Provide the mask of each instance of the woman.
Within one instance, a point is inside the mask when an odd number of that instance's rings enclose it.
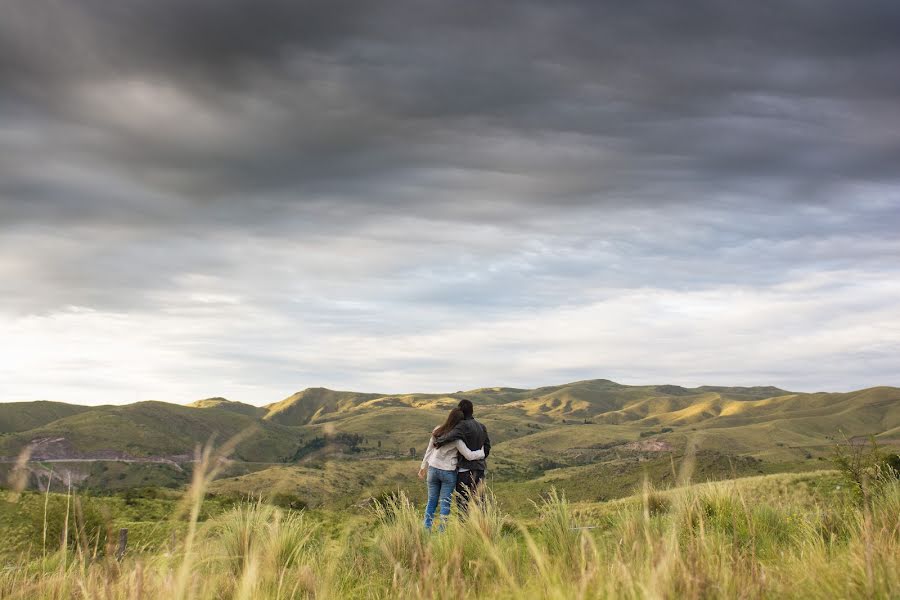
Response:
[[[457,466],[458,454],[462,454],[467,460],[477,460],[485,457],[483,448],[476,451],[471,451],[462,440],[445,444],[438,448],[434,446],[434,439],[449,432],[463,419],[464,415],[460,408],[455,408],[449,412],[446,422],[434,429],[418,473],[419,479],[424,479],[427,471],[428,500],[425,511],[424,524],[425,528],[430,530],[438,503],[440,502],[441,530],[450,512],[450,501],[457,479]]]

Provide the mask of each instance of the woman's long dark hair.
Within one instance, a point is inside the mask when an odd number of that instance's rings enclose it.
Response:
[[[464,414],[459,408],[453,408],[450,412],[445,422],[433,432],[433,437],[439,437],[451,431],[459,422],[463,420]]]

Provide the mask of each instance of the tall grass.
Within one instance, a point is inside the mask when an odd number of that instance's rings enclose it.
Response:
[[[762,504],[730,484],[702,485],[659,492],[646,485],[633,504],[624,503],[599,523],[584,523],[563,496],[551,490],[538,505],[537,518],[526,523],[507,517],[489,491],[471,507],[468,519],[453,518],[444,532],[425,532],[420,511],[404,495],[391,496],[369,513],[349,516],[343,529],[329,530],[305,514],[250,501],[202,523],[199,518],[204,489],[219,462],[209,448],[200,453],[189,502],[185,504],[176,545],[168,549],[134,550],[118,562],[79,522],[76,496],[69,502],[75,540],[39,556],[22,555],[0,571],[0,598],[204,599],[359,598],[581,598],[900,598],[900,487],[896,481],[885,484],[869,502],[827,506],[791,503]]]

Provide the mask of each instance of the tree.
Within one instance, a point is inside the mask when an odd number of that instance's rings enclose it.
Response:
[[[835,446],[832,460],[848,485],[855,498],[861,502],[865,502],[873,495],[877,495],[888,481],[898,477],[898,471],[895,470],[894,463],[900,463],[896,457],[882,454],[873,435],[868,444],[861,440],[846,440],[844,444],[839,444]]]

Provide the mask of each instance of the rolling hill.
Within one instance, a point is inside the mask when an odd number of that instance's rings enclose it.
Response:
[[[42,426],[62,418],[92,410],[92,407],[47,401],[36,401],[32,402],[18,402],[0,403],[0,434],[22,432]]]
[[[35,459],[58,460],[140,459],[154,457],[175,460],[189,460],[196,445],[215,439],[221,442],[246,431],[246,439],[237,446],[236,455],[245,460],[269,460],[288,454],[296,444],[296,433],[272,423],[265,422],[258,418],[218,407],[200,408],[155,401],[147,401],[121,406],[105,406],[79,412],[26,431],[0,437],[0,454],[12,457],[28,444],[34,444],[32,454]]]
[[[187,405],[192,408],[217,409],[236,413],[256,418],[264,417],[267,413],[266,408],[235,401],[228,400],[220,397],[214,397],[196,401]]]
[[[369,394],[335,391],[324,388],[309,388],[296,393],[281,401],[265,406],[266,413],[264,419],[285,425],[299,426],[339,414],[358,406],[368,400],[379,398],[381,394]]]
[[[270,490],[273,474],[287,475],[293,489],[314,483],[320,468],[328,468],[330,487],[364,493],[372,486],[337,484],[334,473],[347,473],[359,480],[358,470],[374,467],[394,474],[384,461],[411,464],[425,448],[429,432],[463,396],[476,404],[476,416],[488,426],[493,442],[491,469],[498,482],[532,481],[537,488],[552,482],[581,498],[616,495],[611,489],[629,487],[642,468],[663,477],[670,471],[671,457],[681,456],[689,445],[698,448],[698,461],[711,477],[718,470],[753,474],[821,468],[835,443],[847,437],[874,436],[885,445],[900,441],[900,388],[880,387],[846,393],[796,393],[772,387],[732,387],[628,386],[601,379],[530,389],[496,387],[446,394],[411,394],[389,395],[309,388],[262,408],[217,397],[201,400],[185,406],[153,401],[120,406],[87,407],[45,402],[0,404],[0,454],[8,464],[27,446],[32,447],[32,461],[67,462],[88,481],[96,481],[96,468],[86,469],[84,464],[106,461],[140,465],[142,479],[147,480],[148,463],[189,464],[195,447],[214,438],[218,444],[238,435],[241,439],[231,457],[237,466],[218,485],[224,490]],[[582,493],[583,481],[610,482],[601,493],[597,485]],[[134,481],[127,466],[121,482]]]

